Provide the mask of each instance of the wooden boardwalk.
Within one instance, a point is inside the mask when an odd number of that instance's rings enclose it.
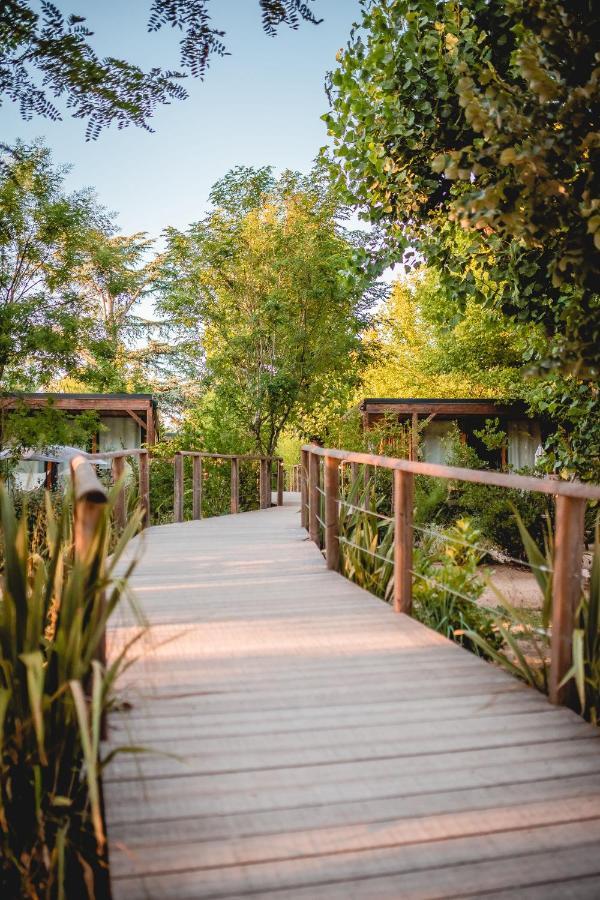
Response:
[[[482,897],[551,898],[600,898],[600,746],[597,732],[568,710],[554,708],[541,696],[326,569],[321,555],[299,527],[298,502],[289,498],[283,508],[149,529],[143,536],[143,556],[133,580],[136,596],[151,625],[140,660],[125,675],[121,692],[132,707],[110,717],[110,744],[151,747],[151,754],[118,756],[107,772],[104,785],[114,900],[256,897],[314,900]],[[108,643],[112,655],[132,631],[125,618],[113,624]]]

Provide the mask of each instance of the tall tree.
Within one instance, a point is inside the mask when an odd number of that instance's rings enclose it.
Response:
[[[496,304],[523,320],[541,322],[554,339],[553,354],[563,364],[594,376],[599,368],[600,326],[600,141],[599,14],[593,0],[480,0],[424,2],[417,0],[365,0],[362,26],[355,30],[330,79],[331,112],[327,118],[340,177],[350,197],[365,207],[371,219],[382,222],[399,243],[414,242],[443,265],[456,247],[443,241],[443,229],[449,217],[471,233],[469,254],[483,254],[496,268]]]
[[[98,231],[90,232],[86,254],[75,276],[82,290],[87,313],[96,322],[94,338],[82,351],[83,360],[82,379],[99,390],[126,390],[147,377],[143,371],[143,365],[156,350],[155,342],[148,342],[156,323],[141,315],[140,304],[151,290],[157,273],[157,263],[152,254],[153,241],[141,232],[130,236],[113,235]]]
[[[332,394],[349,396],[356,382],[358,360],[364,351],[360,338],[368,319],[368,311],[376,293],[363,244],[365,238],[348,233],[335,219],[341,209],[315,172],[309,180],[287,172],[276,182],[269,170],[238,169],[229,174],[213,190],[214,211],[184,233],[169,229],[160,308],[195,335],[204,355],[206,389],[235,417],[258,451],[272,453],[283,428],[309,416]]]
[[[46,384],[50,379],[73,368],[78,362],[78,351],[88,334],[92,324],[85,313],[81,289],[73,275],[85,257],[91,231],[108,227],[103,214],[92,192],[84,191],[68,194],[64,190],[64,171],[53,166],[49,150],[41,145],[26,146],[19,143],[12,153],[6,153],[0,176],[0,390],[25,389]]]
[[[171,27],[184,33],[180,43],[180,71],[164,70],[155,67],[146,72],[128,61],[112,57],[100,58],[88,40],[93,36],[84,17],[72,14],[66,17],[54,3],[43,0],[40,15],[27,0],[5,0],[0,6],[0,102],[3,95],[18,104],[22,116],[28,120],[34,113],[54,120],[62,118],[54,99],[66,97],[66,105],[74,117],[87,120],[86,138],[96,138],[102,128],[114,122],[120,128],[133,124],[146,128],[156,106],[188,97],[180,80],[188,75],[203,78],[212,55],[225,56],[224,32],[212,24],[208,0],[152,0],[147,31],[154,32],[164,27]],[[319,23],[309,5],[315,0],[258,0],[263,30],[272,37],[282,23],[296,29],[302,20],[315,24]]]
[[[543,332],[510,320],[497,310],[484,308],[474,300],[468,300],[465,307],[445,291],[444,283],[435,269],[423,267],[394,282],[389,298],[379,313],[376,333],[378,344],[377,357],[363,375],[364,391],[368,396],[425,397],[492,397],[500,399],[514,399],[526,396],[527,388],[523,380],[523,354],[532,346],[542,353],[544,342]]]

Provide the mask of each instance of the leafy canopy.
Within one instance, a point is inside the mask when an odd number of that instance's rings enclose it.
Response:
[[[154,67],[147,72],[130,62],[112,57],[100,58],[88,40],[93,36],[84,17],[72,14],[66,17],[54,3],[43,0],[39,15],[26,0],[5,0],[0,7],[0,102],[3,95],[17,103],[24,120],[36,114],[56,120],[62,117],[54,100],[62,97],[74,117],[86,120],[86,139],[96,139],[102,128],[114,123],[120,128],[133,124],[150,130],[148,122],[157,106],[188,97],[180,80],[188,75],[203,78],[212,55],[225,55],[224,32],[213,25],[208,10],[209,0],[152,0],[147,30],[153,32],[167,26],[183,32],[180,44],[180,71],[170,71]],[[285,24],[295,29],[302,20],[319,24],[309,5],[314,0],[258,0],[264,32],[274,37],[279,25]]]
[[[363,15],[328,82],[332,109],[326,118],[333,141],[335,169],[349,199],[363,206],[371,220],[384,223],[392,240],[404,246],[411,241],[442,268],[457,259],[455,242],[446,240],[448,221],[457,223],[471,235],[467,253],[458,255],[459,265],[479,254],[492,266],[496,290],[485,299],[525,321],[540,322],[555,339],[553,354],[560,361],[592,375],[598,371],[600,336],[600,302],[597,290],[600,273],[600,166],[598,37],[600,22],[597,5],[590,0],[567,3],[546,0],[363,0]]]
[[[67,371],[77,363],[79,349],[89,333],[90,321],[85,312],[81,289],[74,277],[75,270],[83,263],[87,251],[90,232],[109,228],[104,213],[90,191],[67,194],[64,189],[64,171],[53,166],[48,149],[40,145],[26,146],[19,143],[13,153],[6,153],[0,173],[0,390],[21,390],[44,385],[60,371]]]
[[[306,422],[330,397],[349,397],[356,382],[357,367],[364,350],[360,339],[374,295],[368,254],[363,247],[363,239],[346,231],[335,218],[341,212],[334,197],[315,171],[308,179],[289,172],[275,180],[270,169],[257,170],[241,168],[229,173],[212,191],[214,210],[184,233],[168,229],[160,309],[196,338],[205,369],[204,388],[212,408],[221,406],[234,414],[240,430],[251,438],[254,448],[271,453],[284,426]]]
[[[375,334],[379,349],[376,360],[364,371],[362,391],[368,396],[427,397],[490,397],[506,399],[522,396],[524,389],[522,376],[524,351],[532,346],[544,347],[543,335],[527,326],[512,322],[496,310],[483,308],[471,299],[464,306],[448,295],[436,269],[421,268],[393,284],[390,296],[378,317],[379,324]]]

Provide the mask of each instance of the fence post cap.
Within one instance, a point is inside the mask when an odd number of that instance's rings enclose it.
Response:
[[[75,501],[85,500],[92,503],[102,504],[107,502],[107,492],[104,486],[98,478],[90,461],[84,455],[76,455],[70,461],[70,466],[73,484]]]

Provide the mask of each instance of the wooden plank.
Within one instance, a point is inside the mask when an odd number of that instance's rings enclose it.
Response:
[[[490,401],[475,401],[469,402],[448,400],[448,401],[424,400],[420,402],[387,402],[383,400],[365,400],[362,405],[362,409],[371,417],[381,417],[387,414],[407,415],[418,414],[422,415],[475,416],[489,415],[494,416],[508,416],[526,419],[523,405],[514,406]]]
[[[167,741],[161,740],[162,732],[152,743],[156,748],[155,754],[147,753],[141,759],[119,758],[107,773],[106,782],[123,779],[136,778],[141,774],[146,778],[187,776],[224,771],[233,771],[241,767],[258,771],[274,766],[287,767],[358,763],[367,760],[384,760],[399,764],[405,757],[432,754],[440,751],[441,739],[432,726],[430,733],[411,738],[406,736],[402,727],[392,729],[373,729],[367,740],[357,737],[354,742],[346,743],[335,735],[329,741],[322,737],[316,746],[310,731],[304,732],[298,742],[299,733],[294,734],[294,744],[290,746],[271,735],[264,736],[263,740],[254,750],[247,746],[248,738],[235,742],[231,738],[223,739],[219,748],[214,748],[202,737],[189,738],[179,735],[177,742],[177,757],[164,756],[165,747],[172,745],[172,737]],[[566,742],[576,751],[575,741],[589,736],[585,722],[575,729],[570,723],[554,723],[527,728],[496,731],[492,730],[477,734],[445,734],[443,740],[443,753],[452,761],[451,754],[475,749],[494,751],[500,748],[529,746],[561,741]],[[402,750],[395,753],[389,748],[401,744]]]
[[[514,889],[592,877],[590,848],[600,839],[600,746],[597,732],[567,709],[550,706],[542,696],[363,591],[326,567],[320,553],[301,528],[296,505],[285,498],[283,507],[147,530],[145,555],[132,584],[151,626],[143,654],[122,680],[120,694],[133,708],[111,715],[110,747],[137,743],[155,750],[136,759],[122,756],[107,770],[104,781],[114,900],[135,897],[270,896],[349,897],[443,896]],[[113,624],[109,649],[114,654],[136,627],[133,621],[123,617]]]
[[[289,809],[243,812],[216,816],[171,818],[166,830],[164,816],[156,821],[146,818],[136,823],[126,822],[112,825],[111,838],[118,841],[126,839],[130,847],[151,845],[157,842],[176,843],[180,840],[199,841],[229,839],[246,835],[270,835],[282,832],[285,826],[287,832],[332,829],[342,827],[428,818],[432,823],[436,818],[488,810],[520,808],[536,804],[553,804],[555,815],[563,808],[563,803],[582,798],[597,798],[600,791],[600,774],[489,786],[432,792],[405,796],[391,795],[358,801],[349,800],[330,804],[301,805],[294,808],[294,823],[289,823]]]
[[[180,900],[189,897],[242,896],[246,893],[267,893],[282,897],[282,891],[313,890],[312,897],[330,896],[323,893],[322,885],[344,887],[347,893],[337,892],[338,897],[347,897],[350,883],[355,879],[364,884],[365,880],[395,879],[396,894],[383,896],[430,898],[468,895],[482,890],[535,884],[543,871],[546,881],[549,877],[600,874],[600,859],[594,849],[600,837],[600,819],[585,822],[534,828],[448,840],[442,839],[400,847],[396,846],[334,854],[318,853],[318,847],[313,847],[313,856],[300,860],[285,860],[247,866],[237,865],[231,856],[229,864],[213,869],[209,861],[197,860],[194,867],[143,879],[156,897],[176,897]],[[114,879],[121,896],[127,898],[141,896],[139,879],[142,873],[137,871],[128,878]]]

